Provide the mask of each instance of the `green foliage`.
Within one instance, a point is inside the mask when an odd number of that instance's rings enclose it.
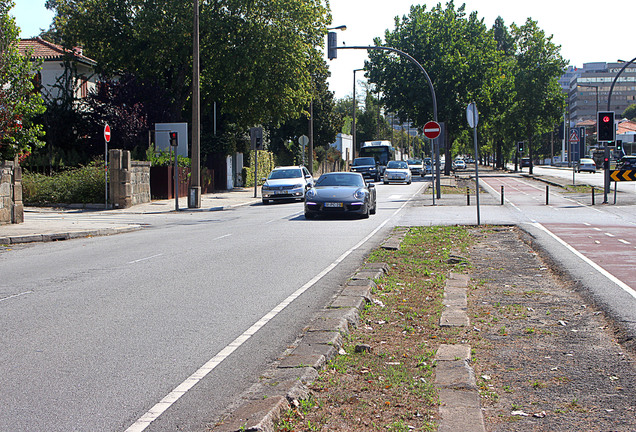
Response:
[[[99,203],[104,201],[105,181],[103,161],[91,163],[87,166],[72,169],[50,176],[24,171],[22,181],[24,202],[28,204],[80,203]]]
[[[623,117],[628,119],[631,120],[636,120],[636,104],[632,104],[625,109],[622,115]]]
[[[311,94],[311,65],[321,58],[325,28],[330,19],[327,7],[319,0],[237,0],[220,2],[200,2],[200,23],[201,93],[202,112],[211,112],[211,104],[216,101],[223,115],[231,116],[241,128],[272,122],[281,122],[298,115],[308,104]],[[56,12],[55,25],[66,46],[83,45],[87,55],[96,60],[102,72],[112,76],[124,70],[147,82],[151,82],[166,90],[170,97],[168,110],[172,119],[180,121],[188,104],[191,92],[192,62],[192,3],[179,0],[154,1],[138,0],[123,1],[111,0],[47,0],[47,7]]]
[[[33,123],[33,117],[43,112],[44,108],[41,97],[34,87],[32,80],[34,67],[27,56],[21,55],[18,48],[19,30],[13,17],[8,14],[15,4],[12,0],[0,0],[0,160],[12,159],[16,156],[24,157],[30,153],[32,149],[43,145],[39,138],[43,136],[42,127]]]
[[[274,160],[274,156],[272,153],[264,151],[258,151],[258,160],[257,185],[262,185],[262,178],[266,178],[275,166]],[[254,152],[250,150],[248,157],[251,165],[245,169],[244,181],[245,187],[254,187]]]
[[[174,153],[170,151],[166,150],[162,150],[156,153],[152,152],[147,152],[148,159],[152,164],[152,166],[174,166]],[[177,154],[177,163],[179,167],[191,167],[191,159]]]

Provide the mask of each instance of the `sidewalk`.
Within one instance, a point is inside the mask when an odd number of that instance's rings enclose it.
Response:
[[[246,188],[237,188],[233,190],[201,195],[201,208],[191,209],[187,208],[187,197],[179,198],[179,212],[175,211],[175,200],[155,200],[149,203],[140,204],[126,209],[103,210],[103,205],[99,208],[83,208],[83,206],[68,206],[63,208],[43,207],[25,207],[24,222],[19,224],[0,225],[0,245],[5,245],[35,242],[62,240],[84,237],[109,235],[139,230],[148,224],[148,218],[152,215],[171,215],[199,212],[220,211],[260,202],[260,194],[254,199],[254,190]]]

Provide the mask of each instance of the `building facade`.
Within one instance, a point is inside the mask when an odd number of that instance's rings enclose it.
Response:
[[[610,89],[614,80],[625,64],[624,62],[605,63],[601,62],[583,64],[583,68],[568,69],[566,73],[570,76],[568,92],[570,127],[586,120],[596,120],[596,111],[606,111]],[[623,111],[629,106],[636,103],[636,65],[630,65],[622,72],[615,85],[612,92],[610,111],[615,111],[617,120],[621,118]]]

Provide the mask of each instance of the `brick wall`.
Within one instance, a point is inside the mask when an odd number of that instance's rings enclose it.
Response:
[[[20,166],[15,162],[4,161],[0,165],[0,224],[21,223],[24,221],[24,212],[22,198],[22,171]]]
[[[130,151],[114,149],[109,151],[109,179],[110,183],[109,192],[109,202],[116,208],[128,208],[137,204],[146,203],[151,201],[150,185],[150,162],[136,161],[131,160]]]

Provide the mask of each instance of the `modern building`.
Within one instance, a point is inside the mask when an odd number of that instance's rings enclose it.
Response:
[[[564,76],[569,75],[568,99],[569,103],[569,121],[571,126],[586,120],[595,120],[597,111],[603,111],[607,110],[608,97],[612,83],[625,64],[624,62],[616,62],[610,63],[597,62],[584,64],[582,68],[569,68]],[[612,91],[610,111],[615,111],[617,120],[621,118],[623,111],[629,106],[636,103],[636,65],[630,65],[620,75]]]

